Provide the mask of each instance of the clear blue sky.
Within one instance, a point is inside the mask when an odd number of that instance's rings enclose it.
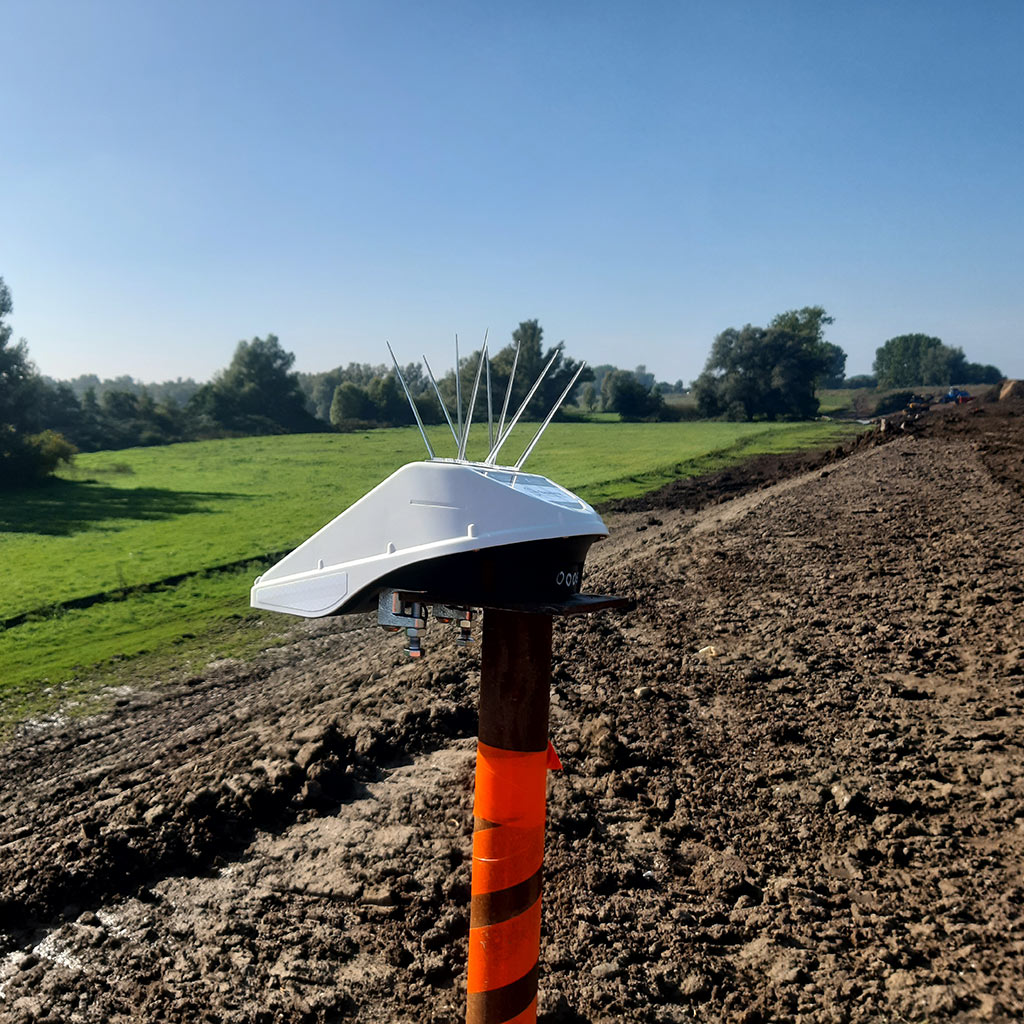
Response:
[[[402,359],[450,364],[453,333],[476,348],[486,327],[500,346],[521,319],[538,318],[550,343],[565,339],[570,355],[690,380],[700,372],[715,333],[803,305],[822,304],[836,319],[828,337],[848,351],[848,373],[867,372],[878,344],[899,333],[929,332],[1014,376],[1024,371],[1024,2],[881,2],[557,3],[219,2],[215,0],[4,0],[0,13],[3,146],[0,155],[0,271],[14,295],[13,329],[44,374],[204,379],[228,363],[237,340],[274,332],[307,372],[355,361],[383,362],[388,338]]]

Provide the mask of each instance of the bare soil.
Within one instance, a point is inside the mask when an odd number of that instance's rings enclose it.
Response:
[[[893,419],[851,450],[767,461],[667,490],[607,515],[613,536],[592,551],[586,589],[635,598],[636,610],[556,622],[551,735],[565,767],[550,776],[540,1017],[546,1023],[707,1021],[1004,1021],[1024,1018],[1024,405],[1005,401]],[[125,693],[112,713],[52,728],[28,723],[4,749],[0,789],[0,1021],[453,1022],[463,1017],[478,656],[433,625],[423,662],[405,663],[400,640],[361,618],[313,621],[253,661],[211,664],[201,674]]]

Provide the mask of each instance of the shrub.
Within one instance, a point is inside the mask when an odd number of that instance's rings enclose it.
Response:
[[[70,464],[77,450],[62,435],[51,430],[46,430],[38,434],[20,436],[11,425],[1,425],[0,430],[0,487],[16,486],[39,481],[51,475],[61,463]]]

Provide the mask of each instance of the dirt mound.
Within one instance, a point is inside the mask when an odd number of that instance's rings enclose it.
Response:
[[[551,776],[541,980],[542,1022],[1010,1020],[1024,1016],[1024,650],[1023,421],[1020,404],[1005,401],[893,418],[850,451],[751,467],[749,473],[684,483],[609,518],[613,536],[592,553],[587,589],[633,597],[637,610],[556,625],[552,736],[566,769]],[[55,729],[27,726],[6,748],[0,802],[0,1021],[436,1022],[460,1019],[464,999],[477,657],[431,628],[424,663],[404,663],[400,641],[357,619],[313,621],[251,663],[220,663],[193,677],[125,696],[112,714]]]
[[[1024,400],[1024,381],[1016,380],[1009,380],[1004,383],[1000,389],[999,396],[999,401],[1016,400]]]
[[[602,512],[632,512],[658,509],[699,510],[823,467],[846,457],[855,451],[889,441],[895,435],[878,431],[868,431],[845,444],[830,448],[787,453],[758,455],[718,472],[695,477],[680,478],[651,493],[637,497],[610,501],[601,507]]]

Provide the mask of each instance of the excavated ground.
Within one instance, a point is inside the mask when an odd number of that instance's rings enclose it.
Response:
[[[556,623],[551,734],[566,768],[550,776],[540,1014],[543,1023],[707,1021],[1004,1021],[1024,1018],[1024,515],[1024,406],[995,403],[932,413],[876,433],[847,453],[758,464],[745,476],[680,485],[608,517],[613,536],[592,552],[586,589],[634,597],[636,610]],[[123,694],[114,712],[60,727],[27,726],[4,748],[0,792],[0,1021],[449,1022],[462,1019],[478,657],[432,629],[424,662],[404,663],[400,640],[359,619],[312,622],[252,662],[211,664],[202,674]]]

